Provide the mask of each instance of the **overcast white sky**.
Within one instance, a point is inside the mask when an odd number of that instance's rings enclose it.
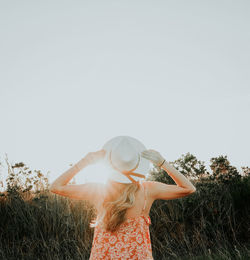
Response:
[[[208,164],[211,157],[227,155],[230,162],[240,170],[239,166],[250,166],[250,122],[249,118],[250,106],[250,1],[117,1],[51,1],[0,1],[0,31],[1,35],[0,48],[0,109],[1,113],[0,142],[0,161],[5,164],[5,152],[11,163],[23,162],[32,169],[39,169],[46,173],[50,171],[51,180],[57,177],[89,152],[99,150],[108,139],[119,135],[128,135],[139,139],[149,149],[156,149],[169,161],[176,160],[183,154],[190,152]],[[87,178],[94,173],[89,167],[78,174]]]

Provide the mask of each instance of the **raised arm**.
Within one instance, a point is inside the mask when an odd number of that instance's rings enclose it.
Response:
[[[164,169],[175,182],[178,186],[191,191],[196,191],[196,189],[194,185],[182,174],[174,167],[171,165],[166,161],[165,161],[163,165],[160,167]]]
[[[50,190],[50,191],[54,192],[64,186],[68,184],[71,179],[81,170],[85,167],[87,166],[87,161],[83,158],[75,164],[65,172],[62,174],[57,178],[52,183],[49,188]]]
[[[100,189],[101,185],[100,183],[96,183],[74,184],[68,184],[71,179],[81,170],[87,166],[87,165],[95,163],[103,158],[105,154],[105,150],[100,150],[100,151],[88,153],[84,158],[79,161],[68,170],[61,175],[50,185],[49,190],[54,193],[64,196],[72,198],[86,200],[93,201],[96,199],[97,193],[96,191]]]
[[[147,184],[149,188],[149,194],[152,198],[153,200],[160,199],[166,200],[179,198],[182,197],[186,196],[196,191],[196,189],[194,185],[182,174],[176,169],[167,162],[166,161],[160,154],[160,153],[154,150],[150,149],[143,152],[142,151],[142,156],[148,159],[153,163],[159,166],[160,165],[169,175],[175,182],[178,185],[171,185],[160,182],[154,181],[148,181]],[[164,162],[163,164],[161,163]]]

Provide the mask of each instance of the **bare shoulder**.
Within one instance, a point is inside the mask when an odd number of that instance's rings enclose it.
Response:
[[[103,183],[93,183],[93,187],[95,190],[95,192],[98,198],[102,197],[104,193],[105,188],[105,184]]]
[[[177,185],[166,184],[161,182],[155,181],[144,181],[144,184],[147,189],[148,193],[148,196],[153,200],[159,199],[166,200],[174,199],[186,196],[196,191],[181,187]]]
[[[105,189],[105,184],[101,183],[91,182],[92,183],[88,183],[89,191],[90,194],[91,192],[91,198],[90,202],[92,202],[95,206],[98,205],[98,204],[103,196]]]
[[[153,199],[152,192],[152,188],[153,186],[152,181],[143,181],[142,183],[147,192],[147,196],[150,197],[152,197]]]

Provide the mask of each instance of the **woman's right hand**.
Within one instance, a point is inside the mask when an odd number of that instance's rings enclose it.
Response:
[[[141,152],[141,156],[144,157],[144,158],[149,160],[154,164],[158,166],[161,165],[164,160],[164,158],[159,152],[152,149],[147,149],[149,150],[145,150]]]

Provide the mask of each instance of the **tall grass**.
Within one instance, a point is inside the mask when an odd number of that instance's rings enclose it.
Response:
[[[152,246],[155,258],[160,259],[174,258],[191,259],[195,256],[207,257],[207,259],[240,259],[250,258],[250,177],[246,177],[239,181],[233,185],[219,183],[206,183],[197,181],[195,185],[197,189],[196,193],[181,199],[165,201],[159,200],[155,201],[151,213],[152,222],[151,233]]]
[[[195,181],[196,192],[180,199],[170,200],[157,200],[153,203],[150,214],[151,220],[150,230],[154,259],[250,259],[250,175],[225,182],[217,182],[211,179],[200,179]],[[89,227],[90,220],[96,216],[93,206],[87,201],[73,200],[50,193],[47,188],[34,190],[21,187],[12,183],[5,192],[0,194],[0,259],[89,259],[94,230]]]
[[[93,231],[87,226],[93,213],[92,209],[87,202],[81,201],[74,201],[45,192],[38,194],[31,194],[25,198],[19,194],[12,193],[1,197],[0,212],[1,217],[0,228],[0,259],[17,259],[17,257],[21,259],[87,259],[91,246]]]

